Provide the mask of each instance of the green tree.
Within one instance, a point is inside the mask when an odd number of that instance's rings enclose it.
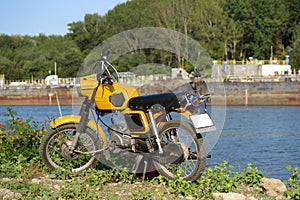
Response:
[[[118,5],[103,16],[87,13],[82,21],[73,22],[68,24],[70,32],[64,36],[41,34],[37,36],[6,35],[0,33],[0,74],[5,74],[6,78],[11,80],[37,78],[46,78],[50,69],[53,74],[54,62],[56,62],[58,75],[62,77],[75,76],[84,58],[99,44],[103,41],[118,33],[140,27],[165,27],[181,32],[187,37],[191,37],[200,43],[213,59],[247,59],[251,56],[260,59],[268,59],[275,56],[279,59],[284,59],[285,55],[290,55],[292,66],[300,66],[299,56],[299,41],[300,5],[297,0],[258,0],[254,1],[246,0],[152,0],[132,0]],[[180,67],[182,55],[189,55],[187,49],[183,49],[184,41],[180,41],[174,48],[174,53],[151,49],[138,49],[139,41],[131,41],[133,38],[127,38],[133,45],[128,47],[130,54],[125,55],[115,62],[121,71],[129,70],[133,67],[146,63],[160,63],[174,67]],[[148,40],[154,40],[150,34]],[[174,38],[175,43],[179,38]]]
[[[290,51],[290,56],[291,64],[293,68],[300,68],[300,36],[300,25],[296,25],[298,26],[295,26],[293,30],[294,30],[293,35],[291,47],[292,45],[292,47]]]
[[[294,29],[300,22],[300,4],[298,0],[282,0],[277,6],[285,7],[284,8],[283,12],[281,12],[279,16],[284,19],[283,21],[281,33],[279,36],[285,48],[291,46],[293,41],[292,41],[294,30]]]
[[[83,22],[81,21],[73,22],[68,24],[70,33],[68,33],[68,37],[75,41],[75,42],[80,49],[83,54],[86,55],[94,48],[100,43],[103,41],[104,34],[105,30],[105,28],[103,24],[103,18],[97,14],[86,14]]]
[[[265,59],[270,57],[270,47],[272,46],[275,51],[281,48],[278,42],[277,37],[280,30],[280,26],[284,19],[282,15],[280,15],[282,12],[281,7],[277,7],[281,4],[281,0],[262,0],[252,1],[234,0],[232,1],[227,1],[226,8],[226,12],[235,22],[237,26],[243,31],[243,35],[238,45],[240,51],[243,59],[247,59],[248,57],[252,57],[260,59]]]
[[[61,77],[69,77],[75,75],[82,61],[82,54],[74,42],[69,37],[63,36],[57,36],[53,35],[47,36],[41,34],[38,36],[17,36],[0,35],[0,73],[5,75],[6,79],[11,80],[32,79],[30,78],[39,79],[44,79],[48,74],[49,70],[54,71],[54,63],[56,62],[59,68],[61,68],[59,75]]]
[[[105,38],[107,38],[124,31],[130,30],[136,28],[150,26],[154,26],[153,19],[154,6],[157,2],[161,2],[158,0],[151,0],[153,1],[145,0],[134,0],[132,1],[128,1],[124,3],[119,4],[107,13],[104,17],[106,33],[105,34]]]
[[[223,1],[221,0],[212,1],[204,0],[197,0],[191,14],[191,36],[196,40],[207,50],[211,57],[215,59],[219,59],[223,57],[224,53],[224,46],[221,40],[222,37],[221,26],[227,24],[223,21],[226,21],[226,15],[224,15],[223,6]]]

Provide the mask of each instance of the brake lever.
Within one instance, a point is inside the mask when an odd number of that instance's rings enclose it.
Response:
[[[201,100],[209,100],[207,99],[211,98],[211,94],[209,93],[207,94],[202,95],[198,98]]]

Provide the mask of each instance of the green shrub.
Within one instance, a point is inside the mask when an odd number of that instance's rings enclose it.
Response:
[[[236,190],[240,184],[243,184],[252,187],[257,187],[259,184],[263,176],[262,172],[255,168],[253,170],[252,163],[248,164],[247,169],[244,169],[241,173],[237,173],[230,171],[234,168],[231,164],[230,166],[227,161],[224,161],[220,163],[215,163],[215,166],[213,168],[209,167],[205,169],[201,177],[194,183],[186,181],[181,178],[177,177],[173,180],[169,180],[164,177],[160,176],[157,177],[152,180],[152,183],[165,185],[168,190],[172,193],[176,195],[180,195],[185,197],[190,196],[198,198],[210,199],[213,192],[231,192]]]
[[[13,158],[17,158],[21,154],[29,160],[39,158],[39,146],[41,137],[44,135],[45,131],[44,125],[40,129],[39,126],[42,125],[38,122],[33,122],[32,117],[28,117],[25,122],[22,117],[15,118],[15,116],[17,113],[11,109],[13,108],[7,107],[8,113],[4,115],[10,117],[6,122],[6,126],[1,125],[0,130],[0,135],[1,141],[0,146],[1,152],[0,154],[1,158],[6,158],[10,157]]]
[[[291,172],[290,176],[287,182],[284,183],[286,184],[288,189],[284,194],[283,196],[286,198],[295,199],[300,199],[300,168],[297,167],[293,169],[291,166],[287,166],[286,169]]]
[[[43,124],[37,122],[33,122],[31,117],[29,117],[24,121],[22,117],[16,117],[17,112],[13,111],[11,107],[8,107],[5,116],[9,117],[5,125],[0,124],[0,161],[1,173],[7,174],[7,172],[12,171],[10,174],[14,176],[18,174],[23,170],[30,167],[38,166],[41,161],[39,154],[39,149],[40,141],[45,132],[45,123]]]
[[[250,162],[245,170],[244,168],[241,173],[237,173],[234,178],[234,181],[239,183],[242,184],[252,187],[258,187],[260,183],[262,178],[264,177],[263,172],[257,169],[258,168],[253,168],[253,166]]]
[[[231,165],[229,165],[227,161],[224,161],[220,163],[215,163],[215,166],[212,168],[208,168],[204,171],[203,175],[198,181],[199,184],[205,186],[210,185],[211,191],[212,192],[227,192],[235,190],[237,188],[237,184],[233,178],[232,177],[236,174],[229,169],[231,169],[235,168]]]

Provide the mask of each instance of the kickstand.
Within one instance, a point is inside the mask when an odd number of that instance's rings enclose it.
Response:
[[[133,175],[133,179],[135,179],[137,176],[140,164],[143,159],[143,156],[142,155],[138,155],[132,168]]]
[[[148,159],[144,159],[146,158],[142,155],[138,155],[136,159],[133,168],[132,166],[132,170],[134,177],[133,175],[133,179],[140,175],[141,175],[141,171],[142,173],[142,180],[143,182],[146,178],[148,165]]]

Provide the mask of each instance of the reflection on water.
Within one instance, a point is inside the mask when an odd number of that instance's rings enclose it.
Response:
[[[217,143],[213,148],[211,152],[212,158],[208,159],[207,166],[213,166],[215,162],[221,162],[226,159],[230,164],[234,166],[237,171],[244,169],[248,163],[251,163],[263,172],[265,176],[287,180],[290,173],[285,168],[288,164],[293,167],[300,166],[300,150],[299,146],[300,142],[300,107],[286,106],[258,106],[248,107],[238,106],[236,107],[227,107],[225,124],[221,135]],[[53,106],[13,106],[13,110],[17,112],[17,115],[23,117],[32,116],[33,120],[42,122],[46,119],[59,117],[59,112],[57,107]],[[4,123],[7,118],[3,114],[7,112],[5,106],[0,106],[0,122]],[[63,115],[68,115],[73,113],[72,106],[62,106],[62,111]],[[207,138],[209,133],[205,134]]]

